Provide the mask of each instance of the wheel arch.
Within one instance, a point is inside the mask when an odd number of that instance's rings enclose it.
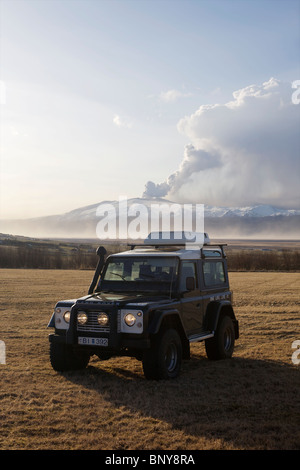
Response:
[[[231,302],[224,300],[226,301],[213,301],[208,304],[205,314],[204,319],[204,328],[209,331],[216,331],[219,322],[221,318],[225,316],[229,316],[232,320],[234,328],[235,335],[235,339],[239,339],[239,325],[236,319],[233,308]]]
[[[182,349],[183,359],[190,359],[190,345],[183,326],[178,310],[174,309],[175,310],[156,310],[152,315],[152,319],[150,323],[148,328],[148,332],[153,339],[158,335],[164,331],[172,328],[176,329],[180,337],[182,345]]]

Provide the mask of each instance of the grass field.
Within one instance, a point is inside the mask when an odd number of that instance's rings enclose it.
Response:
[[[6,364],[0,364],[0,419],[1,425],[0,450],[19,449],[95,449],[99,450],[142,449],[156,450],[231,449],[300,449],[300,366],[292,363],[292,343],[300,338],[300,324],[299,301],[300,273],[230,273],[236,314],[240,323],[240,336],[232,360],[213,362],[207,360],[203,344],[192,344],[192,359],[184,364],[180,377],[172,381],[146,381],[143,375],[141,363],[132,358],[115,358],[102,362],[93,357],[85,371],[60,374],[53,371],[49,363],[47,323],[57,300],[77,297],[86,294],[93,272],[84,271],[1,269],[0,338],[6,344]]]

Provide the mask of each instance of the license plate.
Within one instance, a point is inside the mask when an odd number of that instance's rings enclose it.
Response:
[[[78,344],[83,345],[102,346],[108,346],[108,338],[101,338],[83,337],[78,337]]]

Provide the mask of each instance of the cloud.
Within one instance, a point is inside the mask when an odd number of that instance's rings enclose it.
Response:
[[[129,118],[120,117],[119,115],[115,115],[113,121],[113,122],[117,127],[126,128],[131,128],[132,126],[132,124]]]
[[[163,197],[167,194],[170,189],[169,183],[165,182],[160,184],[156,184],[152,181],[148,181],[145,186],[145,190],[143,194],[143,197]]]
[[[195,113],[180,120],[177,127],[180,133],[188,137],[191,142],[185,147],[183,159],[177,171],[166,178],[165,182],[157,184],[148,181],[144,195],[148,196],[147,187],[154,194],[156,190],[174,201],[202,203],[212,205],[234,205],[271,204],[281,207],[296,208],[300,206],[299,195],[299,169],[300,141],[299,137],[300,119],[300,106],[294,105],[291,98],[293,91],[290,84],[272,78],[260,85],[251,85],[234,92],[232,101],[225,104],[202,105]]]
[[[160,97],[160,100],[165,102],[168,103],[177,101],[179,98],[188,97],[192,95],[189,93],[184,93],[174,89],[164,92],[162,92],[159,97]]]

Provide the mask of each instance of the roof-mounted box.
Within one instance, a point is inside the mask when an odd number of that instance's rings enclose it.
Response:
[[[144,245],[158,246],[177,245],[187,245],[191,244],[198,245],[207,245],[211,242],[207,233],[203,233],[187,231],[183,231],[165,232],[161,231],[159,232],[151,232],[148,236],[144,241]]]

